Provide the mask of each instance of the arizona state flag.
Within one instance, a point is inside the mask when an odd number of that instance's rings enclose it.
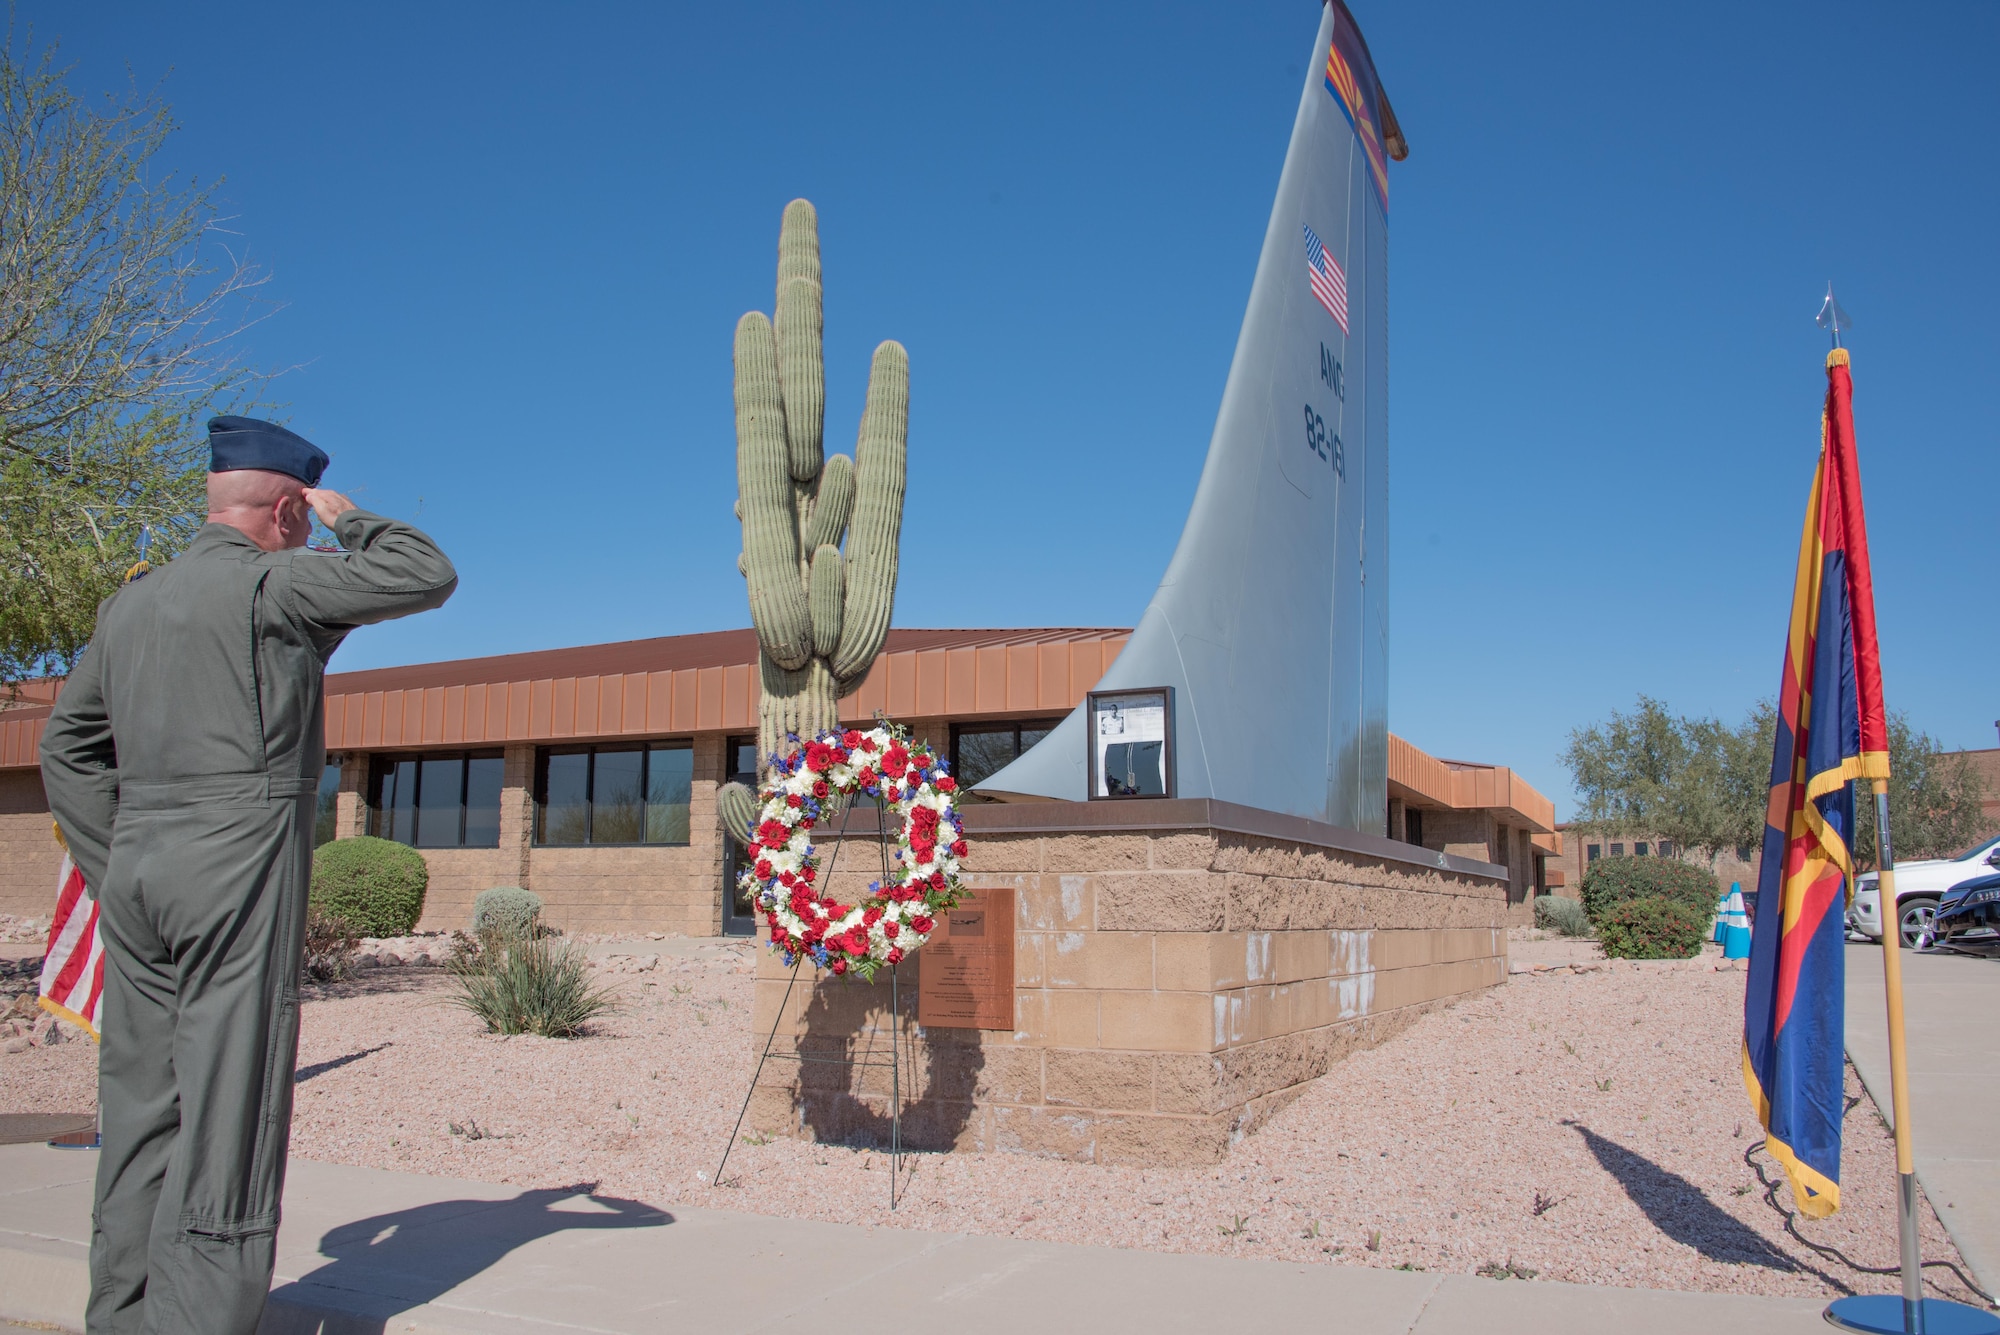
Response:
[[[1820,457],[1805,517],[1783,668],[1745,1008],[1744,1078],[1767,1134],[1767,1148],[1786,1169],[1799,1210],[1812,1218],[1837,1210],[1843,1100],[1844,886],[1851,864],[1854,806],[1850,781],[1888,776],[1887,742],[1865,526],[1852,423],[1848,353],[1838,348],[1830,354]]]

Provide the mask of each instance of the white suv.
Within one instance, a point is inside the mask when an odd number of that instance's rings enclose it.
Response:
[[[1897,913],[1903,947],[1914,948],[1930,930],[1939,900],[1945,891],[1958,882],[2000,870],[2000,836],[1994,837],[1958,857],[1896,863]],[[1877,940],[1882,938],[1883,928],[1877,872],[1866,872],[1857,877],[1854,902],[1845,915],[1848,929]]]

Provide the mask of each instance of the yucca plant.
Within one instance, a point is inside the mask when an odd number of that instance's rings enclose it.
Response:
[[[490,1032],[506,1035],[533,1034],[558,1038],[578,1037],[591,1020],[617,1008],[612,990],[592,985],[586,956],[578,946],[524,933],[481,932],[477,951],[461,951],[449,966],[457,991],[452,1003],[482,1019]]]

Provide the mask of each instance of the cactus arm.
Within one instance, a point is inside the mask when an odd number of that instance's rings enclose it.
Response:
[[[837,680],[859,679],[882,648],[891,619],[898,569],[898,550],[905,485],[909,378],[907,354],[899,343],[887,340],[876,349],[856,451],[856,492],[846,559],[846,602],[840,643],[829,665]]]
[[[794,490],[787,463],[785,417],[779,382],[775,341],[770,323],[760,312],[749,312],[738,323],[735,344],[735,393],[739,488],[744,546],[743,552],[752,617],[764,652],[783,667],[798,668],[811,656],[809,608],[799,576],[800,563]]]
[[[843,559],[837,547],[827,544],[817,548],[812,559],[809,587],[809,599],[815,653],[829,657],[840,642],[845,596]]]
[[[785,282],[778,295],[776,322],[779,372],[789,438],[788,460],[790,475],[797,482],[808,483],[820,473],[823,457],[824,377],[822,359],[822,300],[819,285],[801,280]]]
[[[740,782],[730,782],[717,790],[717,809],[725,829],[740,845],[749,846],[752,832],[760,807],[759,799],[752,790]]]
[[[816,213],[811,203],[801,199],[787,205],[781,228],[775,321],[780,375],[789,439],[789,473],[796,482],[807,483],[820,473],[823,457],[824,380],[822,287]]]
[[[852,461],[845,455],[837,454],[827,460],[821,475],[817,498],[807,524],[803,549],[812,552],[825,544],[839,545],[850,517],[854,495],[854,474]]]

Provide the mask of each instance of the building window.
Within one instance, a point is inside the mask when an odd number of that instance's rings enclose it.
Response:
[[[1619,842],[1615,842],[1610,845],[1610,855],[1614,857],[1622,857],[1625,853],[1625,849],[1623,843]]]
[[[1649,844],[1644,841],[1634,843],[1634,855],[1640,857],[1648,856],[1649,852]]]
[[[1424,843],[1423,832],[1423,814],[1421,809],[1412,809],[1406,808],[1404,816],[1405,830],[1405,842],[1421,847]]]
[[[543,846],[689,844],[693,754],[690,742],[671,742],[646,745],[544,749],[537,754],[535,841]]]
[[[315,848],[336,838],[336,815],[342,768],[339,762],[329,759],[323,770],[317,790],[314,839]]]
[[[1668,841],[1661,841],[1658,845],[1658,856],[1662,858],[1671,858],[1676,855],[1674,842]]]
[[[1501,866],[1511,866],[1509,831],[1507,827],[1503,825],[1497,826],[1493,847],[1496,854],[1495,861]]]
[[[369,801],[371,834],[421,848],[498,847],[503,760],[498,750],[377,756],[371,766]]]
[[[1049,719],[1017,722],[975,723],[953,726],[951,737],[951,771],[961,786],[969,787],[987,779],[1050,733],[1060,720]]]
[[[1588,844],[1586,847],[1586,864],[1593,862],[1602,856],[1602,846],[1599,844]]]

